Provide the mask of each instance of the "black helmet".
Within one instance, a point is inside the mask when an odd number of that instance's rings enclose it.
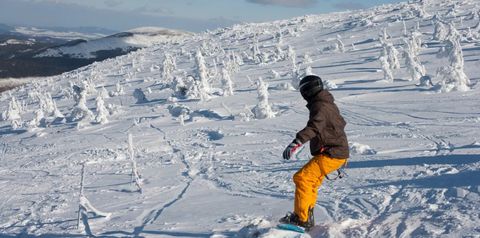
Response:
[[[320,77],[319,77],[315,75],[308,75],[301,79],[300,83],[299,84],[299,90],[303,98],[306,100],[314,96],[318,93],[323,90],[323,83]]]

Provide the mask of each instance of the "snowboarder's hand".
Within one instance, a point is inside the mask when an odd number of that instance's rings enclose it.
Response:
[[[284,151],[283,153],[283,157],[285,160],[289,160],[296,152],[302,145],[296,138],[294,141],[290,143]]]

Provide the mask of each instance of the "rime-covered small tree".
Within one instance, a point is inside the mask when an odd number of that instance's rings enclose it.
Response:
[[[271,108],[268,98],[269,95],[268,90],[268,84],[265,83],[262,79],[263,78],[259,78],[257,82],[258,103],[252,110],[252,112],[255,116],[255,118],[260,119],[272,118],[275,117],[275,114]]]
[[[108,94],[112,97],[122,95],[124,94],[124,89],[122,85],[121,86],[120,82],[117,82],[115,86],[115,90],[112,91]]]
[[[100,89],[100,96],[105,99],[110,97],[108,91],[104,88],[106,87],[101,86],[103,87]]]
[[[87,93],[85,89],[80,88],[79,96],[73,109],[71,113],[70,118],[72,121],[80,121],[84,120],[86,121],[90,121],[92,120],[94,116],[92,112],[89,109],[86,104],[86,97]]]
[[[448,30],[445,25],[439,18],[437,15],[435,15],[432,20],[434,25],[434,30],[432,38],[434,40],[440,41],[444,41],[446,38],[448,34]]]
[[[384,80],[388,82],[393,82],[394,78],[393,79],[393,75],[390,64],[388,61],[387,57],[383,56],[382,55],[379,59],[379,60],[381,64],[384,75]]]
[[[47,115],[45,116],[53,116],[57,118],[63,118],[64,116],[58,109],[56,103],[52,98],[51,94],[49,93],[42,94],[38,93],[37,96],[40,105],[40,109]]]
[[[437,76],[440,80],[439,84],[437,85],[439,89],[438,90],[442,92],[448,92],[454,90],[461,91],[465,91],[469,90],[470,81],[468,77],[464,71],[464,59],[461,45],[460,40],[461,36],[454,26],[451,23],[449,26],[449,33],[446,38],[444,42],[445,46],[441,48],[439,52],[437,53],[437,57],[442,58],[447,58],[449,65],[441,67],[437,71]]]
[[[96,110],[97,114],[95,118],[95,121],[100,124],[104,124],[108,123],[108,120],[109,112],[105,106],[104,98],[103,98],[101,94],[96,98]]]
[[[391,42],[387,41],[384,41],[382,38],[381,42],[383,47],[381,53],[381,57],[384,57],[388,62],[390,67],[390,71],[401,68],[400,67],[400,63],[398,59],[398,55],[399,53],[398,51]]]
[[[167,84],[171,82],[173,76],[173,72],[176,70],[176,66],[175,57],[174,57],[169,54],[165,54],[165,57],[162,64],[162,77],[165,83],[167,83]]]
[[[143,181],[141,178],[141,176],[138,170],[137,164],[135,158],[133,143],[132,135],[129,132],[128,137],[128,148],[129,156],[132,168],[131,176],[131,180],[136,186],[138,190],[136,190],[140,193],[143,193],[143,187],[142,189]]]
[[[254,63],[258,64],[262,62],[262,53],[259,48],[258,44],[258,40],[255,40],[251,47],[250,47],[252,54],[252,59],[254,62]]]
[[[339,35],[338,34],[335,41],[336,47],[336,48],[338,51],[343,53],[344,51],[345,53],[345,49],[343,41],[341,40],[341,36]]]
[[[303,57],[303,64],[311,64],[313,62],[311,58],[308,53],[305,53]]]
[[[292,65],[292,68],[296,70],[297,67],[296,62],[296,53],[294,49],[289,45],[287,49],[287,57],[289,58]]]
[[[2,118],[2,120],[7,121],[20,120],[21,118],[21,112],[22,110],[20,105],[14,96],[12,96],[9,103],[8,109],[1,114]]]
[[[231,79],[230,74],[227,69],[223,68],[222,71],[222,80],[223,92],[223,96],[229,96],[233,95],[233,84]]]
[[[283,50],[281,46],[282,45],[277,44],[275,47],[274,54],[275,55],[274,58],[275,61],[281,61],[286,60],[287,56],[287,55]]]
[[[405,59],[405,63],[408,73],[409,71],[410,77],[410,81],[413,81],[420,80],[420,78],[426,75],[426,71],[425,68],[418,59],[417,57],[418,53],[417,53],[412,45],[414,44],[412,40],[409,42],[405,40],[405,45],[406,47],[404,49],[403,56]]]
[[[270,75],[271,73],[271,78],[275,79],[279,79],[280,78],[280,74],[276,71],[274,69],[270,69],[272,70],[269,70]]]
[[[195,57],[196,61],[196,77],[199,81],[198,89],[200,94],[200,97],[202,101],[208,100],[210,98],[209,94],[211,89],[210,86],[209,81],[208,70],[203,56],[200,50],[198,50]]]

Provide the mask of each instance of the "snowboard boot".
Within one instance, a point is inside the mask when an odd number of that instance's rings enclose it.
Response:
[[[289,224],[290,224],[298,226],[305,228],[306,231],[308,231],[315,225],[314,220],[313,212],[313,208],[310,208],[308,214],[309,216],[307,221],[306,222],[300,221],[299,216],[294,213],[289,213],[284,217],[279,220],[280,223]]]

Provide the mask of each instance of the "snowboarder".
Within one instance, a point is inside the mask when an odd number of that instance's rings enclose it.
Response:
[[[327,90],[323,88],[323,84],[320,77],[313,75],[308,75],[301,80],[299,86],[299,90],[302,96],[307,102],[307,107],[309,110],[309,119],[305,128],[297,133],[295,138],[283,152],[283,158],[289,160],[302,145],[310,140],[310,151],[313,157],[293,177],[296,188],[295,193],[294,212],[288,214],[280,220],[281,223],[292,224],[305,228],[307,231],[314,226],[313,210],[316,203],[318,190],[322,182],[326,175],[342,167],[346,162],[349,157],[349,150],[347,137],[344,131],[346,123],[340,113],[335,103],[332,94]]]

